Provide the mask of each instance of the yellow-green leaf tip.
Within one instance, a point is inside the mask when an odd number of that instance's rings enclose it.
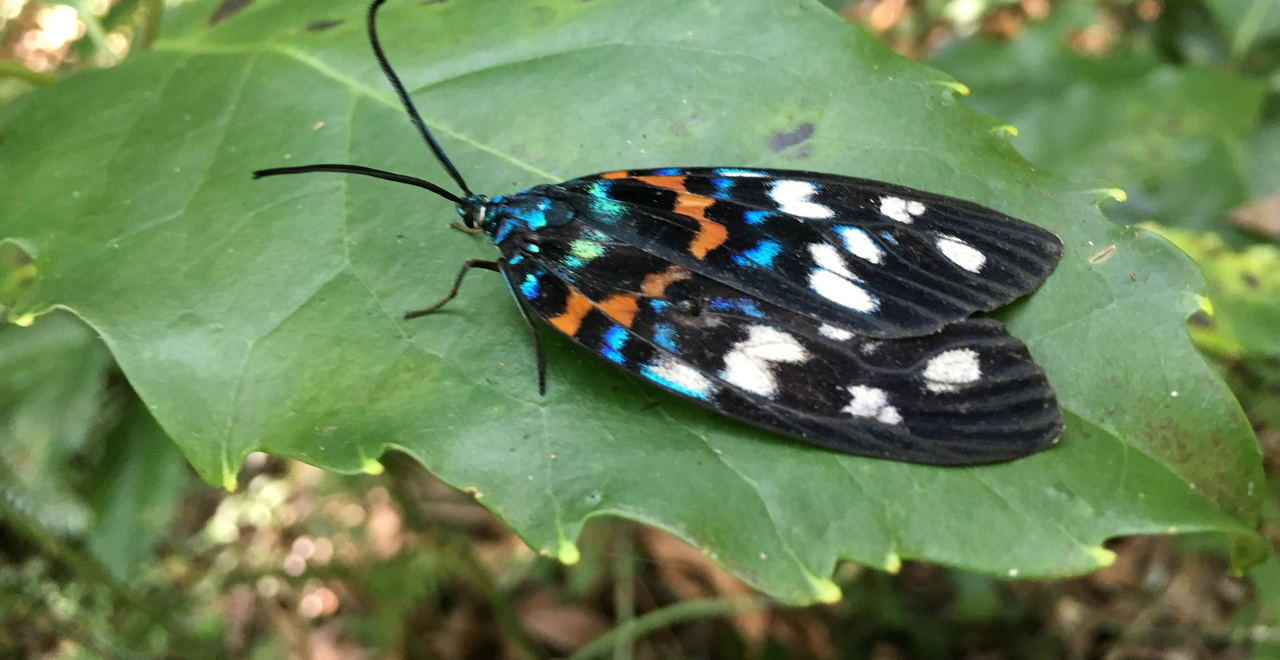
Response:
[[[361,471],[366,474],[373,475],[381,475],[385,470],[384,466],[375,458],[362,457]]]
[[[811,578],[811,582],[814,588],[818,600],[823,603],[830,604],[838,603],[842,600],[843,594],[839,586],[829,579]]]
[[[581,557],[579,549],[572,543],[565,539],[561,539],[557,550],[556,557],[562,564],[569,565],[575,565],[580,561]]]
[[[1112,565],[1116,561],[1117,556],[1114,552],[1100,546],[1090,549],[1090,554],[1093,556],[1099,567],[1107,567]]]
[[[233,469],[232,463],[233,459],[225,453],[223,453],[221,464],[222,487],[229,492],[235,492],[237,489],[237,479],[238,469]],[[237,468],[243,464],[244,457],[242,454]]]
[[[25,313],[11,320],[13,324],[22,327],[29,327],[33,324],[36,317],[31,313]]]
[[[1204,295],[1197,294],[1196,298],[1199,309],[1209,316],[1214,316],[1214,309],[1213,304],[1210,298]]]
[[[901,558],[895,553],[890,553],[886,557],[882,567],[885,571],[891,574],[896,574],[901,570],[902,564]]]

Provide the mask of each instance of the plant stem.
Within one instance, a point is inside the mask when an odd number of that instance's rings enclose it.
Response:
[[[602,657],[610,653],[618,642],[617,637],[632,641],[661,628],[693,619],[723,616],[748,611],[767,609],[776,605],[775,601],[762,596],[746,596],[730,598],[707,598],[679,602],[649,613],[618,626],[580,649],[568,660],[585,660],[589,658]]]

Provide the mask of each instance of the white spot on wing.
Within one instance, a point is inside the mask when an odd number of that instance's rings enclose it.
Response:
[[[824,324],[819,327],[819,334],[824,337],[838,341],[845,341],[854,337],[854,333],[844,329],[827,324]]]
[[[715,173],[720,176],[734,178],[764,178],[768,175],[762,172],[750,170],[727,168],[715,169]]]
[[[856,417],[869,417],[886,424],[900,424],[903,418],[895,407],[888,404],[888,396],[884,390],[862,385],[855,385],[847,388],[852,398],[849,403],[842,411]]]
[[[856,283],[857,278],[848,268],[844,257],[840,251],[828,243],[814,243],[809,245],[809,252],[816,266],[810,273],[808,282],[812,290],[824,297],[844,306],[866,313],[871,312],[878,308],[880,302],[865,289]]]
[[[986,257],[983,253],[957,238],[942,234],[936,241],[936,245],[946,258],[965,270],[975,273],[979,272],[985,264]]]
[[[692,395],[707,395],[713,390],[712,382],[703,374],[689,365],[666,358],[662,358],[648,368],[652,374],[674,385],[680,390]]]
[[[853,273],[849,271],[844,258],[836,248],[827,243],[814,243],[809,245],[809,250],[811,257],[818,268],[833,272],[847,278],[854,278]]]
[[[724,357],[724,368],[720,375],[727,381],[742,389],[762,396],[771,397],[777,393],[777,383],[769,364],[776,362],[798,363],[809,359],[809,354],[792,335],[771,327],[751,326],[748,337],[735,344]]]
[[[880,302],[865,289],[846,278],[828,270],[816,269],[810,272],[808,283],[813,291],[826,298],[846,307],[865,313],[870,313],[876,310]]]
[[[840,236],[846,250],[860,258],[874,264],[881,264],[883,253],[879,247],[864,230],[856,227],[843,226],[835,229]]]
[[[946,351],[929,360],[922,374],[926,382],[925,386],[928,391],[936,393],[956,391],[960,385],[976,382],[982,375],[979,355],[975,350],[966,348]]]
[[[812,182],[793,180],[780,180],[773,184],[768,195],[773,201],[777,203],[781,212],[807,218],[821,219],[833,217],[834,213],[832,209],[825,205],[815,202],[810,199],[818,190],[818,186]]]
[[[918,201],[910,201],[894,196],[886,196],[879,199],[879,212],[897,222],[905,224],[911,224],[915,216],[923,214],[926,210],[925,205]]]

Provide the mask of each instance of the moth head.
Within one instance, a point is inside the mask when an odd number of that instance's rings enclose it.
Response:
[[[483,195],[472,194],[462,199],[457,205],[456,210],[462,220],[463,225],[469,229],[475,229],[480,228],[488,209],[490,199]]]

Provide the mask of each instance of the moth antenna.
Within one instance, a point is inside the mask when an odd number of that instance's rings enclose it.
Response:
[[[414,186],[425,189],[456,204],[462,204],[464,200],[453,193],[429,181],[415,177],[363,166],[346,164],[313,164],[311,165],[274,168],[263,169],[253,172],[254,179],[281,175],[314,172],[331,172],[361,175]]]
[[[376,13],[386,0],[372,0],[367,17],[367,28],[371,45],[377,60],[384,74],[395,90],[403,107],[420,134],[428,144],[437,159],[469,198],[473,194],[455,167],[445,154],[428,129],[408,95],[404,86],[393,70],[380,44],[376,28]],[[329,163],[264,169],[253,172],[254,179],[282,175],[315,172],[330,172],[360,175],[415,186],[429,191],[455,204],[463,204],[465,199],[432,182],[419,178],[364,166]]]
[[[380,44],[376,28],[376,14],[386,0],[373,0],[368,11],[367,27],[371,45],[377,60],[386,78],[395,90],[405,111],[421,136],[429,146],[436,158],[462,190],[466,196],[473,196],[472,192],[459,172],[446,155],[441,147],[427,127],[409,96],[403,84],[393,69]]]

